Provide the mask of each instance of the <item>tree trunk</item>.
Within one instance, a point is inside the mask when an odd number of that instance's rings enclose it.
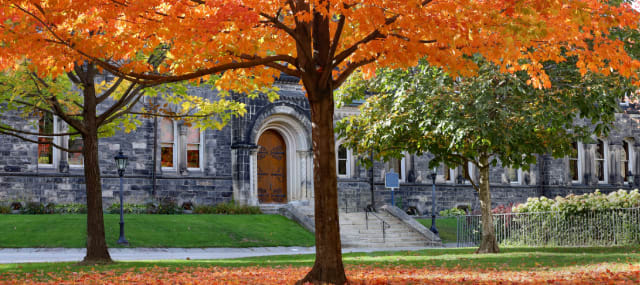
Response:
[[[489,165],[487,156],[482,156],[480,159],[480,175],[479,196],[481,208],[482,236],[481,244],[476,253],[499,253],[499,248],[497,242],[493,223],[489,177]]]
[[[316,284],[345,284],[347,281],[342,260],[338,210],[338,202],[333,119],[334,110],[333,93],[331,87],[324,90],[308,93],[311,108],[312,136],[314,159],[315,226],[316,258],[313,268],[298,284],[309,282]]]
[[[107,246],[105,236],[100,172],[98,150],[98,137],[97,133],[98,127],[96,121],[96,99],[94,86],[91,81],[84,89],[84,107],[83,114],[86,131],[83,135],[83,143],[84,169],[86,189],[87,219],[87,251],[83,263],[107,263],[112,261]]]

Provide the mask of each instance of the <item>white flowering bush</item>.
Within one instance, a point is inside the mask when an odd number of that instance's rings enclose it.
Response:
[[[592,193],[581,195],[575,195],[571,194],[565,197],[558,196],[554,199],[550,199],[545,197],[535,198],[529,198],[526,203],[520,204],[513,207],[512,211],[516,213],[556,212],[560,212],[568,214],[577,214],[592,211],[602,211],[616,209],[640,207],[640,194],[638,189],[630,191],[620,190],[605,195],[598,190]]]

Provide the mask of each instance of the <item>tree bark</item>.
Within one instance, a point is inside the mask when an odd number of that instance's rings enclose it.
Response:
[[[480,201],[481,209],[482,237],[481,243],[476,253],[498,253],[499,249],[493,224],[489,178],[489,169],[488,156],[481,156],[479,169],[480,173],[479,197]]]
[[[99,165],[97,125],[96,120],[97,107],[95,91],[92,81],[83,88],[84,98],[84,107],[83,114],[86,133],[83,134],[83,143],[84,169],[86,189],[87,219],[87,250],[83,263],[89,263],[91,264],[112,262],[107,246],[105,236],[103,212],[100,169]]]
[[[296,284],[308,282],[316,284],[345,284],[347,281],[342,260],[338,210],[338,202],[333,119],[334,110],[333,91],[330,87],[317,91],[308,93],[311,110],[312,134],[314,161],[314,179],[315,223],[316,259],[312,270]]]

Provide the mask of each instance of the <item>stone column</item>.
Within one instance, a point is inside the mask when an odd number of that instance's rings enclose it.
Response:
[[[598,185],[598,179],[596,173],[596,166],[594,162],[596,146],[595,142],[589,144],[584,144],[583,147],[584,151],[583,160],[583,171],[582,184],[587,185]]]
[[[59,149],[60,156],[59,157],[58,168],[59,172],[64,173],[68,173],[69,171],[68,157],[68,153]],[[61,146],[65,148],[69,148],[69,136],[58,136],[57,139],[54,136],[54,142],[58,142]],[[56,121],[58,125],[56,129],[61,130],[56,133],[63,133],[68,131],[68,126],[61,120]]]
[[[257,181],[252,181],[252,174],[257,174],[257,153],[258,147],[253,144],[235,144],[231,146],[231,169],[233,193],[233,199],[241,205],[258,205],[257,194]],[[252,172],[252,167],[255,168]]]
[[[633,147],[634,149],[634,156],[633,162],[634,164],[632,168],[632,174],[634,175],[633,184],[634,188],[637,188],[640,184],[640,143],[637,139],[636,142]]]
[[[611,142],[609,145],[608,168],[608,178],[609,184],[615,186],[619,186],[623,185],[623,175],[625,175],[621,173],[621,163],[623,154],[622,143],[620,142]]]
[[[177,158],[178,162],[177,164],[179,173],[183,175],[187,175],[188,173],[187,169],[186,156],[186,147],[188,127],[183,124],[179,124],[178,128],[179,132],[179,137],[178,142],[174,149],[177,153]]]
[[[299,172],[300,193],[299,200],[307,200],[313,203],[314,196],[313,179],[313,150],[297,150],[298,156],[300,169],[298,170]]]

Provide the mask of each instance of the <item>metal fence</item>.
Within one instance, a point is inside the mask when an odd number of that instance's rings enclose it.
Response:
[[[600,246],[631,245],[640,244],[640,208],[629,208],[600,211],[592,211],[576,214],[571,214],[560,212],[521,213],[499,214],[493,214],[494,228],[498,242],[502,245],[527,246]],[[476,215],[458,216],[457,227],[457,246],[476,246],[480,243],[482,234],[481,229],[481,217]]]

